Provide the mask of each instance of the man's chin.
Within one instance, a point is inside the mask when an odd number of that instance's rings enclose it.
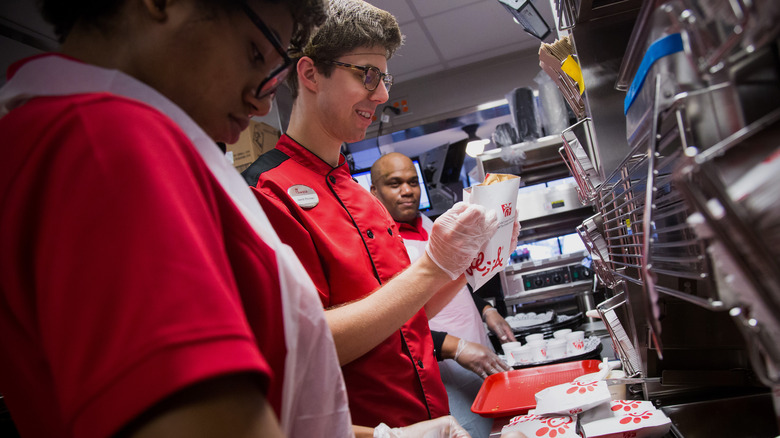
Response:
[[[417,218],[418,212],[416,209],[412,211],[406,211],[401,213],[399,222],[411,222],[413,221]]]

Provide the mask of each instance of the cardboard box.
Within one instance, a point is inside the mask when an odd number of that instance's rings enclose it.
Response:
[[[226,154],[228,159],[232,159],[233,164],[236,169],[241,172],[251,165],[260,155],[274,148],[281,135],[279,130],[263,122],[250,121],[249,127],[241,133],[239,140],[235,144],[226,145]]]

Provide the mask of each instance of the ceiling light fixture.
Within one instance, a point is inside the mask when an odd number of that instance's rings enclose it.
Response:
[[[490,140],[484,140],[476,135],[477,128],[480,126],[477,124],[470,124],[462,127],[462,129],[468,136],[468,142],[465,150],[466,154],[472,157],[475,157],[482,153],[486,144],[490,143]]]

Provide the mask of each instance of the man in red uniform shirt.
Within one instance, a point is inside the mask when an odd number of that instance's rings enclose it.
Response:
[[[392,220],[380,202],[353,180],[340,150],[342,143],[362,140],[377,106],[387,101],[392,78],[387,72],[387,60],[402,43],[400,30],[393,16],[360,0],[334,0],[330,2],[330,17],[302,49],[292,86],[295,99],[288,129],[274,150],[262,156],[243,173],[281,238],[294,249],[317,287],[335,341],[346,384],[353,423],[370,427],[380,422],[396,427],[448,414],[447,397],[439,375],[424,305],[436,312],[459,289],[457,279],[495,230],[495,219],[478,207],[458,204],[435,224],[426,254],[410,266],[403,242]]]
[[[439,357],[441,376],[447,391],[451,413],[473,438],[487,438],[492,428],[492,421],[471,412],[471,406],[485,378],[489,375],[512,369],[494,353],[483,324],[483,319],[490,329],[504,342],[516,341],[511,327],[493,306],[476,294],[471,293],[463,280],[462,287],[456,296],[434,317],[428,321],[436,342],[437,333],[442,338]],[[432,224],[431,220],[419,211],[421,191],[417,172],[411,159],[400,153],[392,152],[379,158],[371,167],[371,193],[381,201],[393,218],[404,241],[410,258],[413,262],[423,253]]]

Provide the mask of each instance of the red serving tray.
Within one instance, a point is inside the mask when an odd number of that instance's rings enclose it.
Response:
[[[543,389],[560,384],[570,382],[582,375],[599,371],[600,360],[584,360],[509,371],[488,376],[483,383],[471,407],[472,412],[484,417],[504,417],[525,414],[536,406],[535,394]]]

